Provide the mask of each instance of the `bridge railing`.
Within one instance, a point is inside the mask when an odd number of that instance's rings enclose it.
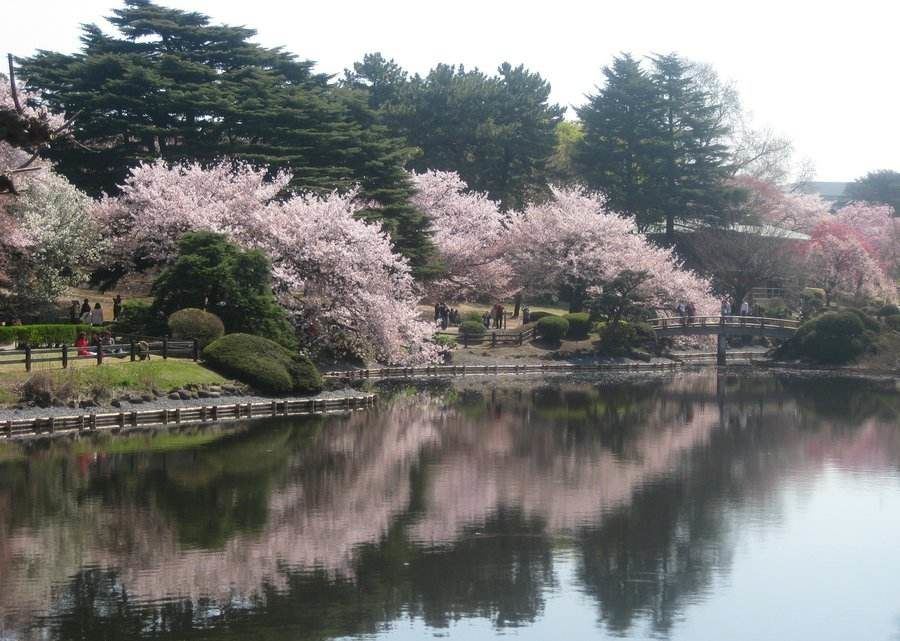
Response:
[[[800,324],[798,320],[750,316],[680,316],[655,318],[648,321],[654,330],[662,330],[692,327],[694,328],[737,327],[769,329],[779,329],[796,330]]]

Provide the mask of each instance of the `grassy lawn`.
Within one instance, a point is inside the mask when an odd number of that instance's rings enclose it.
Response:
[[[449,305],[459,310],[461,316],[474,312],[481,314],[491,309],[492,305],[473,303],[461,303]],[[515,319],[510,317],[514,309],[514,303],[510,301],[505,301],[501,303],[510,316],[507,321],[507,329],[511,330],[520,328],[522,324],[522,320],[521,309],[519,317]],[[528,305],[531,312],[537,312],[539,311],[557,315],[563,315],[569,312],[568,308],[533,305]],[[419,305],[420,312],[426,319],[433,319],[434,309],[433,305]],[[457,327],[449,327],[445,332],[452,333],[457,333]]]
[[[85,362],[80,366],[67,369],[40,370],[49,375],[59,384],[68,383],[87,396],[91,390],[102,388],[112,390],[148,391],[153,389],[166,391],[190,384],[223,384],[227,379],[191,360],[170,358],[166,360],[158,359],[140,362],[106,360],[102,366]],[[11,404],[19,397],[16,390],[29,376],[23,369],[2,368],[0,372],[0,403]]]

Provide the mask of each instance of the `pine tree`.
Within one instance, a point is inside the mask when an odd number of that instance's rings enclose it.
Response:
[[[137,162],[156,159],[212,162],[223,155],[293,172],[292,190],[322,193],[361,185],[361,197],[383,207],[369,210],[370,217],[383,220],[395,243],[418,269],[425,267],[432,252],[426,219],[407,204],[412,191],[403,167],[412,150],[382,127],[373,127],[374,115],[368,106],[329,83],[329,76],[314,72],[312,62],[300,60],[278,48],[265,48],[248,41],[256,32],[243,27],[214,25],[202,14],[166,8],[145,0],[125,0],[123,8],[115,10],[110,20],[121,36],[106,35],[95,25],[84,26],[82,51],[72,55],[42,51],[20,64],[31,86],[44,92],[55,110],[79,113],[75,136],[92,151],[75,145],[51,151],[50,157],[66,177],[89,193],[114,192]]]
[[[729,150],[722,142],[727,132],[720,124],[720,107],[692,76],[690,65],[675,55],[657,56],[651,60],[652,72],[648,73],[627,53],[603,70],[607,82],[578,113],[584,125],[584,138],[577,144],[575,160],[585,184],[605,195],[612,209],[634,217],[641,230],[664,224],[667,238],[672,241],[676,221],[716,225],[725,222],[741,194],[728,187],[725,180],[729,177]]]
[[[661,216],[652,186],[653,148],[649,143],[656,137],[657,124],[655,120],[655,88],[651,80],[633,57],[627,54],[614,59],[612,65],[604,68],[605,86],[589,99],[588,105],[576,110],[583,124],[584,135],[576,144],[574,162],[586,186],[604,194],[610,209],[634,218],[639,228],[643,229],[659,220]]]

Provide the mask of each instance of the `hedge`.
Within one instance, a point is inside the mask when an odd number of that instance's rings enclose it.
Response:
[[[235,378],[262,392],[276,394],[301,393],[316,393],[324,387],[321,375],[308,358],[294,353],[271,340],[258,336],[239,333],[225,335],[205,347],[202,352],[203,361],[221,374]]]
[[[550,312],[542,311],[533,311],[535,312],[530,312],[529,317],[529,322],[536,322],[543,318],[551,316],[556,316]]]
[[[552,315],[542,317],[537,321],[536,332],[539,337],[548,342],[559,342],[569,332],[569,322],[564,318]]]
[[[590,332],[591,326],[590,315],[586,312],[579,312],[575,313],[568,313],[562,317],[569,323],[569,329],[567,334],[567,338],[575,340],[580,340],[586,338]]]
[[[23,344],[27,343],[32,346],[64,344],[73,345],[80,332],[86,333],[90,337],[95,330],[89,325],[71,324],[33,324],[31,325],[20,325],[0,326],[0,344],[7,344],[12,343]]]
[[[196,339],[202,348],[224,335],[225,328],[220,318],[216,315],[197,308],[186,308],[169,315],[168,324],[172,337],[178,339]]]

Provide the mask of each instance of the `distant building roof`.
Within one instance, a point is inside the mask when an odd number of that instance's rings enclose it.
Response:
[[[849,182],[810,181],[797,185],[797,187],[802,193],[817,194],[827,200],[837,200],[843,197],[847,186]]]

